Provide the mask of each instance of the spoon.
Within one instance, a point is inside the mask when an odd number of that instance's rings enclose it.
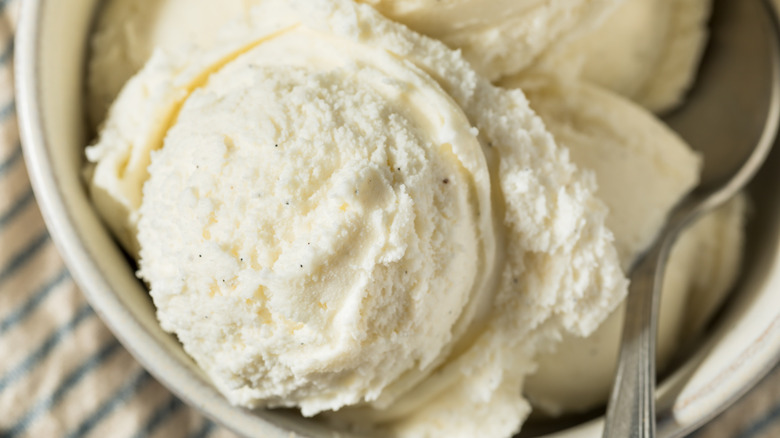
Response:
[[[684,105],[664,118],[668,125],[703,156],[704,165],[699,186],[681,201],[672,211],[654,243],[632,269],[616,376],[608,406],[603,438],[647,438],[655,436],[655,343],[659,297],[665,266],[671,249],[680,232],[700,216],[727,201],[747,184],[763,163],[775,140],[780,114],[780,29],[774,9],[767,0],[715,0],[713,4],[713,14],[710,27],[710,42],[700,65],[699,76]]]

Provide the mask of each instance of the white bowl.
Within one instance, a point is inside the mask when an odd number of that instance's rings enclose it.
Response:
[[[98,0],[24,0],[17,34],[16,65],[18,111],[26,161],[37,199],[52,236],[74,277],[96,311],[124,345],[147,370],[182,399],[219,423],[245,436],[290,437],[292,432],[301,436],[319,437],[344,435],[289,411],[246,410],[232,406],[220,395],[172,336],[162,331],[157,322],[153,306],[145,288],[135,277],[132,266],[101,222],[88,197],[81,173],[86,139],[84,118],[83,85],[87,39]],[[754,217],[750,223],[745,268],[737,292],[704,341],[689,358],[662,382],[659,391],[659,432],[661,436],[679,436],[689,432],[715,416],[750,388],[771,369],[780,357],[780,201],[775,195],[780,184],[780,149],[775,152],[751,188],[752,198],[755,202]],[[583,423],[554,434],[561,437],[600,437],[603,419]]]

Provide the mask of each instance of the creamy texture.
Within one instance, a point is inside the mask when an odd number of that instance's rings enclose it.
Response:
[[[351,404],[362,405],[339,413],[335,421],[367,421],[405,436],[509,436],[518,429],[529,408],[519,392],[537,351],[567,333],[588,336],[621,300],[627,287],[610,234],[604,224],[607,209],[596,196],[593,178],[578,171],[565,148],[558,146],[519,90],[497,89],[476,74],[458,53],[382,17],[371,8],[346,1],[293,1],[266,0],[207,49],[159,51],[125,87],[111,110],[98,142],[86,154],[96,164],[90,186],[97,207],[129,250],[140,248],[141,276],[149,283],[163,328],[172,332],[232,402],[248,406],[300,406],[305,416]]]
[[[103,2],[95,24],[95,28],[91,42],[91,56],[88,64],[87,87],[87,97],[90,120],[95,127],[104,119],[108,109],[125,83],[142,68],[155,49],[170,50],[183,45],[205,44],[213,41],[225,23],[233,19],[240,19],[252,4],[262,0],[109,0]]]
[[[523,87],[533,109],[540,115],[558,142],[570,149],[572,159],[579,167],[593,171],[599,186],[597,194],[611,210],[606,223],[615,235],[615,242],[624,269],[628,272],[633,262],[656,236],[668,212],[698,181],[700,161],[684,142],[651,114],[635,104],[597,86],[581,82],[564,82],[544,77],[531,77],[506,85]],[[658,369],[663,370],[685,339],[693,339],[720,304],[736,278],[742,246],[744,199],[738,198],[686,231],[676,245],[667,266],[661,302],[657,350]],[[524,391],[537,407],[552,415],[593,409],[605,404],[613,381],[624,311],[621,306],[592,334],[584,339],[568,335],[550,352],[540,356],[538,371],[528,378]]]
[[[680,103],[694,76],[707,36],[706,26],[711,0],[484,0],[359,0],[375,7],[386,16],[462,51],[465,57],[479,73],[492,80],[529,71],[544,71],[573,78],[579,78],[604,86],[656,112],[664,111]],[[123,84],[144,65],[155,49],[169,51],[183,45],[211,44],[228,21],[243,22],[250,7],[264,0],[108,0],[98,18],[92,43],[87,86],[91,123],[96,127],[104,118],[108,107],[118,94]]]
[[[607,87],[655,112],[662,112],[679,104],[694,79],[698,64],[707,40],[707,20],[709,16],[711,0],[624,0],[604,22],[589,34],[577,39],[571,39],[549,51],[533,66],[533,70],[543,70],[554,74],[583,79]]]
[[[527,78],[522,81],[506,82],[506,86],[523,88],[530,101],[531,106],[540,116],[558,142],[569,149],[573,162],[581,168],[593,171],[598,185],[597,193],[610,210],[606,223],[615,236],[615,242],[623,267],[627,271],[637,256],[654,240],[668,213],[675,204],[697,184],[701,165],[700,159],[681,138],[644,109],[612,92],[584,82],[561,81],[541,76]]]
[[[657,346],[657,367],[662,373],[680,348],[691,344],[723,302],[737,279],[744,239],[745,198],[740,196],[700,220],[682,235],[672,250],[664,279],[660,304]],[[621,306],[592,334],[584,339],[566,335],[554,352],[540,355],[538,371],[527,379],[524,392],[543,413],[556,416],[569,412],[584,412],[603,406],[607,399],[613,382],[625,307]]]
[[[359,0],[374,6],[386,16],[402,23],[419,32],[438,39],[453,48],[461,49],[464,56],[478,72],[492,80],[516,73],[527,67],[543,52],[564,42],[575,39],[598,24],[621,0],[496,0],[490,1],[468,0]]]
[[[280,36],[246,53],[210,77],[205,86],[191,93],[166,137],[164,146],[153,158],[140,212],[141,275],[148,280],[163,328],[176,333],[187,350],[236,404],[300,406],[305,415],[377,398],[382,390],[405,373],[423,372],[438,363],[469,300],[477,302],[485,292],[486,268],[493,265],[494,251],[487,168],[465,116],[432,81],[408,70],[390,56],[353,51],[350,59],[340,59],[336,48],[304,30]],[[275,55],[283,48],[297,53],[281,64]]]
[[[454,48],[461,48],[466,58],[476,70],[492,80],[524,69],[547,49],[586,34],[604,18],[621,0],[493,0],[488,2],[471,0],[362,0],[377,8],[388,17],[401,22],[422,33],[440,39]],[[262,3],[262,0],[106,0],[97,20],[88,67],[87,93],[90,120],[95,127],[105,118],[106,112],[126,81],[142,68],[155,50],[172,51],[183,45],[211,44],[228,22],[243,22],[250,7]]]
[[[683,142],[649,114],[601,86],[658,112],[678,104],[691,81],[706,38],[709,0],[576,0],[572,1],[364,0],[387,16],[463,51],[463,57],[349,2],[254,0],[205,1],[109,0],[99,16],[92,45],[87,88],[92,123],[102,123],[109,103],[117,99],[95,146],[88,148],[92,199],[123,246],[140,260],[164,328],[177,334],[187,350],[233,403],[251,406],[300,406],[306,415],[346,406],[326,419],[345,427],[381,428],[403,436],[509,436],[529,413],[521,391],[548,415],[587,410],[604,403],[611,383],[623,313],[615,307],[625,289],[624,271],[654,237],[670,207],[696,183],[699,162]],[[659,335],[659,365],[666,364],[683,339],[691,339],[715,312],[736,276],[741,252],[744,200],[739,199],[698,223],[676,246],[665,279]],[[496,90],[472,70],[493,79],[520,72],[500,84],[526,92]]]

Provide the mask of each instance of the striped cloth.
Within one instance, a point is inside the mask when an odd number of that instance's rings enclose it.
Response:
[[[20,0],[0,0],[0,414],[0,437],[58,437],[230,437],[234,435],[213,423],[185,405],[151,377],[121,346],[96,316],[77,288],[53,245],[39,213],[23,162],[17,127],[12,83],[13,37]],[[780,367],[739,403],[694,435],[698,438],[731,437],[751,438],[780,436]]]

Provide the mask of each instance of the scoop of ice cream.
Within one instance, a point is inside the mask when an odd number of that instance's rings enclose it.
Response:
[[[597,193],[610,209],[606,222],[615,235],[615,244],[626,272],[637,257],[654,239],[669,211],[697,182],[701,161],[679,137],[643,108],[607,90],[582,82],[564,82],[544,77],[530,77],[506,85],[522,86],[531,103],[559,143],[569,148],[572,159],[578,166],[593,171],[599,187]],[[735,279],[741,246],[744,203],[741,198],[701,221],[678,242],[669,261],[663,287],[660,315],[657,353],[659,368],[667,364],[684,339],[691,339],[718,306]],[[555,351],[541,355],[537,372],[528,378],[524,391],[535,405],[550,414],[585,411],[605,403],[613,380],[624,311],[621,306],[592,334],[585,339],[565,334],[561,344],[554,346]]]
[[[661,111],[678,104],[692,80],[706,39],[706,24],[710,0],[524,0],[520,1],[426,0],[360,0],[375,7],[388,17],[401,22],[422,33],[442,40],[451,47],[460,49],[478,72],[493,80],[532,68],[583,78],[611,89],[655,111]],[[229,21],[243,21],[249,8],[264,0],[227,0],[216,3],[208,0],[108,0],[98,16],[88,71],[87,92],[90,120],[95,127],[104,119],[107,109],[125,82],[143,66],[154,50],[174,50],[183,45],[210,44]]]
[[[477,71],[492,80],[518,72],[526,67],[545,50],[570,39],[574,39],[598,24],[621,0],[497,0],[491,1],[457,0],[359,0],[374,6],[387,17],[400,22],[419,32],[441,40],[451,47],[461,49],[465,57]]]
[[[90,120],[95,127],[103,120],[109,107],[125,83],[142,68],[155,49],[169,50],[183,45],[202,44],[213,41],[221,28],[232,19],[240,19],[250,4],[260,0],[165,0],[109,0],[104,2],[97,17],[91,44],[91,54],[88,65],[87,84],[87,100]]]
[[[572,160],[580,167],[594,172],[598,186],[597,193],[610,210],[606,222],[615,236],[615,243],[624,269],[628,270],[635,258],[654,240],[668,213],[679,200],[697,184],[701,164],[699,158],[680,137],[643,108],[609,91],[582,81],[565,81],[539,76],[504,82],[505,86],[522,88],[530,100],[531,106],[540,116],[557,141],[569,149]]]
[[[570,39],[566,42],[545,53],[533,68],[571,77],[579,77],[615,91],[624,96],[655,112],[665,111],[680,103],[693,80],[707,39],[707,24],[711,0],[626,0],[599,26],[589,34],[577,39]]]
[[[377,398],[380,392],[404,373],[428,369],[445,353],[455,325],[469,301],[482,295],[486,270],[492,267],[493,252],[487,167],[466,117],[431,80],[415,74],[388,55],[373,60],[353,52],[352,58],[359,66],[338,59],[337,48],[304,31],[279,38],[241,55],[189,96],[150,167],[140,212],[141,275],[149,281],[162,328],[175,332],[189,353],[236,404],[300,406],[305,415]],[[281,50],[295,50],[301,65],[273,57]]]
[[[657,360],[658,369],[662,371],[683,345],[695,338],[722,303],[736,280],[742,251],[745,210],[745,197],[737,197],[719,209],[701,219],[682,235],[673,248],[666,270],[660,303]],[[605,404],[613,382],[625,309],[621,306],[591,335],[584,339],[566,335],[555,352],[540,355],[538,371],[527,379],[524,392],[542,412],[551,415],[592,410]]]
[[[454,48],[462,48],[466,57],[478,71],[493,79],[519,71],[547,48],[570,38],[575,38],[596,25],[620,0],[557,0],[553,2],[538,0],[507,1],[439,0],[363,0],[377,8],[389,17],[402,22],[420,32],[443,40]],[[97,17],[87,74],[87,97],[90,120],[95,127],[105,118],[107,110],[125,83],[142,68],[155,49],[169,51],[184,45],[211,44],[229,21],[243,21],[249,8],[265,0],[224,0],[217,2],[210,0],[107,0]]]
[[[382,389],[405,373],[430,369],[445,352],[457,324],[468,324],[470,315],[463,313],[471,299],[478,303],[494,254],[488,171],[476,134],[460,108],[433,81],[388,54],[343,42],[337,45],[311,31],[282,31],[269,42],[232,53],[227,64],[201,63],[199,73],[211,73],[201,86],[181,92],[184,103],[166,129],[164,145],[153,157],[139,210],[140,274],[149,282],[162,327],[177,334],[185,348],[234,403],[243,405],[300,406],[305,415],[377,398]],[[147,71],[162,73],[153,60]]]
[[[88,159],[96,163],[90,186],[97,206],[127,245],[139,234],[142,274],[149,284],[164,328],[177,334],[186,348],[232,401],[246,405],[299,405],[306,415],[360,401],[366,419],[406,435],[476,436],[489,424],[498,437],[517,431],[529,408],[519,393],[522,379],[532,369],[534,353],[566,332],[588,335],[616,305],[627,289],[610,233],[605,226],[606,207],[596,198],[593,179],[579,172],[565,149],[557,145],[520,91],[495,88],[476,74],[459,53],[386,19],[370,7],[346,1],[267,1],[252,10],[245,26],[234,26],[209,49],[158,52],[120,94]]]

